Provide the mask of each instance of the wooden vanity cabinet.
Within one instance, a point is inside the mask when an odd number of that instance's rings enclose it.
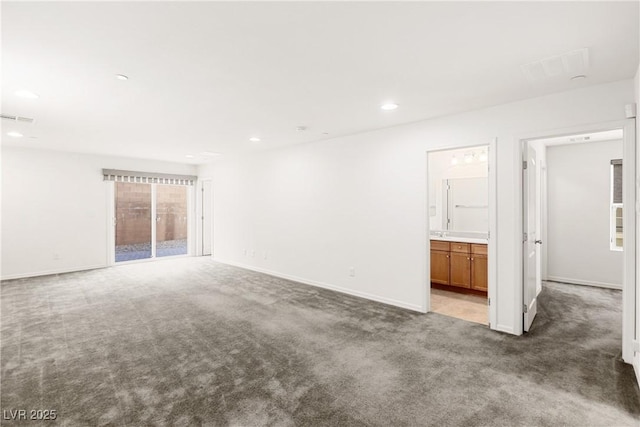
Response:
[[[461,242],[450,242],[431,240],[431,282],[435,284],[483,292],[487,292],[487,285],[488,281],[487,272],[487,244],[472,244]]]
[[[447,285],[449,284],[450,276],[450,268],[449,253],[450,247],[449,242],[433,241],[431,245],[431,281],[438,284]]]
[[[486,292],[488,288],[488,268],[487,245],[479,244],[471,244],[471,288],[477,290],[484,291]]]
[[[450,252],[450,281],[449,285],[464,288],[471,288],[471,272],[470,257],[468,253],[454,252]]]

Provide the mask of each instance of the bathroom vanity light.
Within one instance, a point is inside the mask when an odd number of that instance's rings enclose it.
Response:
[[[488,154],[486,149],[480,149],[483,151],[475,150],[466,151],[462,153],[458,151],[458,154],[452,154],[451,161],[450,160],[451,165],[459,165],[461,160],[463,160],[465,164],[470,164],[478,162],[488,162]]]

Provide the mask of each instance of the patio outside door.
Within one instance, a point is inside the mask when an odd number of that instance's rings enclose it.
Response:
[[[170,256],[185,255],[189,252],[187,239],[188,231],[187,186],[141,183],[115,182],[115,262],[123,262]]]

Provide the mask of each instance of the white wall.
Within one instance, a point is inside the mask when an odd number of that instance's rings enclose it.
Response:
[[[214,256],[219,260],[301,279],[418,310],[425,308],[428,264],[426,245],[426,150],[487,144],[497,136],[498,223],[497,248],[498,261],[497,329],[507,332],[522,333],[521,294],[522,287],[519,184],[520,176],[520,139],[535,132],[624,119],[624,104],[634,101],[633,80],[626,80],[391,128],[269,151],[249,157],[220,160],[199,170],[200,177],[214,177]],[[352,265],[356,272],[355,278],[348,275]]]
[[[1,241],[2,247],[0,271],[3,279],[103,267],[108,264],[107,247],[108,215],[107,184],[102,179],[102,168],[185,174],[195,174],[196,170],[194,166],[151,161],[40,150],[2,147],[2,172]]]
[[[610,201],[611,195],[610,160],[622,158],[622,140],[553,146],[547,147],[548,215],[547,252],[548,256],[547,279],[571,283],[590,284],[621,288],[623,277],[623,252],[610,250]]]

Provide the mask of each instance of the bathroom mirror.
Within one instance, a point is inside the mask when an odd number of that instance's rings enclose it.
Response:
[[[479,146],[470,148],[430,152],[428,156],[429,174],[428,178],[429,192],[429,222],[431,231],[462,232],[475,232],[486,233],[488,229],[488,146]]]
[[[488,178],[452,178],[454,179],[443,180],[443,198],[442,209],[443,225],[447,230],[462,231],[486,231],[488,228]]]

